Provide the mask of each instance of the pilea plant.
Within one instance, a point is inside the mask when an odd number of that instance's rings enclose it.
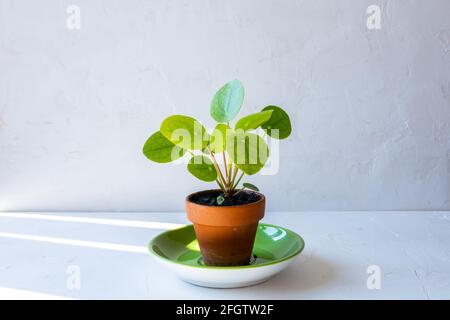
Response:
[[[150,160],[160,163],[168,163],[189,154],[190,158],[187,165],[188,171],[198,179],[208,182],[216,182],[222,191],[222,195],[217,196],[216,203],[220,205],[229,197],[234,197],[245,189],[259,191],[257,187],[247,182],[239,185],[245,175],[253,175],[259,172],[264,166],[269,156],[269,149],[266,142],[266,138],[285,139],[291,134],[291,123],[288,115],[281,107],[270,105],[265,107],[259,112],[245,116],[237,121],[233,127],[230,123],[238,114],[242,106],[244,98],[244,88],[241,82],[237,80],[233,80],[221,87],[213,97],[210,108],[210,113],[213,119],[218,123],[211,133],[208,133],[204,126],[194,118],[183,115],[174,115],[167,118],[162,122],[160,129],[148,138],[143,147],[143,153]]]

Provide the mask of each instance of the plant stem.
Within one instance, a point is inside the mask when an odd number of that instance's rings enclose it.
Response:
[[[232,166],[233,164],[231,160],[227,154],[228,160],[228,167],[229,177],[229,181],[228,181],[230,186],[232,186],[232,182],[231,184],[232,178],[232,171],[233,167]]]
[[[244,187],[240,189],[240,190],[233,194],[233,196],[237,195],[238,194],[244,190],[246,188]]]
[[[218,179],[216,179],[216,181],[220,188],[225,194],[226,192],[226,190],[225,189]]]
[[[227,186],[229,183],[229,175],[230,175],[227,168],[227,163],[226,158],[225,151],[222,152],[223,158],[225,171]]]
[[[234,184],[236,177],[237,174],[239,169],[238,168],[236,165],[234,168],[234,172],[230,181],[230,187],[232,187]],[[231,188],[231,192],[232,190],[233,192],[233,188]]]
[[[244,173],[243,171],[235,184],[234,183],[232,190],[234,190],[237,186],[241,180],[244,175]]]
[[[223,186],[226,186],[226,183],[222,173],[213,153],[209,147],[207,147],[213,161],[214,166],[220,178],[219,180],[220,180]],[[227,188],[225,193],[227,194],[228,192]]]

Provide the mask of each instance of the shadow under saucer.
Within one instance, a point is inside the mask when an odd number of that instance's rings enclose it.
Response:
[[[262,290],[267,289],[273,292],[295,292],[312,290],[317,288],[331,285],[337,278],[337,268],[321,257],[313,256],[300,256],[297,260],[292,263],[286,270],[264,283],[258,286]]]

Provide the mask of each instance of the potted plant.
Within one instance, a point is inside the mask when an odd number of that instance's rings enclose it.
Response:
[[[160,163],[168,163],[189,154],[187,170],[197,178],[206,182],[216,182],[219,188],[193,193],[186,198],[185,203],[188,218],[193,224],[205,265],[222,266],[249,265],[252,255],[252,249],[259,220],[263,218],[265,209],[265,198],[256,186],[247,182],[240,185],[244,176],[257,174],[265,165],[269,156],[269,149],[265,139],[286,139],[291,134],[291,125],[289,117],[285,111],[279,107],[270,105],[258,112],[239,119],[232,128],[230,123],[240,111],[244,97],[244,88],[240,81],[234,80],[229,82],[217,91],[210,106],[210,113],[213,119],[217,121],[217,125],[209,134],[200,122],[191,117],[183,115],[173,115],[163,121],[159,130],[148,138],[143,147],[143,153],[150,160]]]

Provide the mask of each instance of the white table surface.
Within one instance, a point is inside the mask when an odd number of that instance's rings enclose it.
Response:
[[[151,238],[165,229],[187,223],[184,213],[0,213],[0,298],[60,298],[93,299],[450,299],[450,212],[406,212],[402,213],[384,212],[331,212],[291,213],[273,212],[267,213],[264,222],[281,225],[296,231],[305,238],[306,248],[299,258],[285,271],[267,282],[256,286],[237,289],[210,289],[198,287],[185,283],[163,268],[147,253],[146,245]],[[367,289],[367,268],[372,265],[380,266],[381,273],[381,289]],[[70,284],[79,269],[80,289]]]

